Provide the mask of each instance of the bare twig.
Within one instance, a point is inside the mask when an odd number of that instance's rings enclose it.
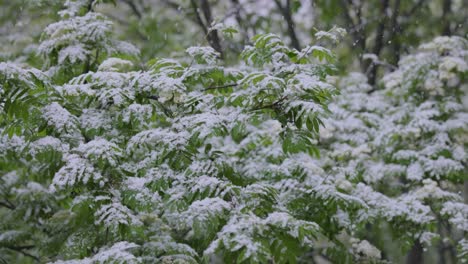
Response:
[[[280,0],[275,0],[275,3],[285,19],[287,24],[289,37],[291,38],[291,43],[293,47],[297,50],[300,50],[301,48],[300,44],[295,31],[295,24],[292,18],[291,9],[291,1],[289,0],[286,1],[286,5],[284,6],[282,5]]]
[[[202,29],[210,46],[218,52],[220,53],[220,57],[223,58],[223,52],[221,46],[220,41],[217,30],[210,30],[210,26],[213,21],[211,13],[211,9],[209,4],[207,0],[200,0],[202,6],[198,7],[196,0],[191,0],[191,6],[193,10],[196,22]],[[199,12],[200,8],[205,19],[205,23],[202,19]]]

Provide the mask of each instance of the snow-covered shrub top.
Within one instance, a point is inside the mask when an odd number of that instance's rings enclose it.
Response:
[[[383,78],[384,91],[373,92],[362,75],[352,74],[334,84],[333,52],[313,44],[300,51],[287,47],[278,36],[271,34],[257,35],[242,53],[243,65],[231,68],[223,66],[213,48],[195,47],[187,49],[189,64],[177,60],[157,58],[141,68],[130,59],[139,53],[129,44],[113,40],[111,26],[104,16],[89,9],[84,1],[67,1],[65,10],[60,13],[62,20],[47,27],[38,51],[47,59],[43,71],[8,63],[0,63],[0,176],[0,259],[9,262],[28,257],[47,263],[185,263],[214,262],[281,263],[310,262],[319,255],[334,262],[377,261],[382,257],[380,245],[371,245],[372,238],[365,234],[368,225],[382,222],[397,240],[429,242],[441,233],[433,226],[440,217],[460,230],[467,231],[467,209],[456,189],[466,175],[467,116],[466,109],[466,40],[459,38],[441,38],[422,46],[420,52],[403,59],[399,69]],[[454,237],[459,243],[461,258],[466,257],[467,241]],[[441,81],[431,88],[420,82],[431,76]],[[380,188],[386,183],[391,190]]]
[[[459,248],[461,259],[466,258],[463,247],[464,240],[459,240],[468,223],[466,215],[467,205],[463,202],[462,187],[467,178],[468,93],[467,78],[468,43],[465,39],[457,37],[439,37],[428,43],[421,46],[417,52],[402,58],[398,69],[384,76],[380,83],[385,89],[373,92],[364,75],[353,73],[340,80],[338,86],[342,88],[341,93],[329,107],[333,114],[324,120],[325,128],[320,130],[321,156],[320,166],[335,178],[337,187],[341,190],[346,190],[365,201],[369,208],[358,220],[377,217],[385,219],[400,239],[405,238],[411,241],[418,240],[428,247],[437,238]],[[348,225],[353,223],[345,212],[340,212],[340,221]],[[436,227],[437,222],[449,227]],[[403,220],[411,223],[402,224]]]
[[[90,10],[90,1],[79,0],[75,1],[68,0],[65,4],[66,8],[59,12],[62,20],[51,24],[45,28],[42,37],[42,41],[38,47],[38,53],[44,57],[46,64],[49,68],[47,73],[52,76],[68,77],[70,72],[75,67],[94,69],[107,56],[111,55],[124,54],[132,56],[138,56],[139,50],[131,44],[112,38],[112,22],[103,15]]]

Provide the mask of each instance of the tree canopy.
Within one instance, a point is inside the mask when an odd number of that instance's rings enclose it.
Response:
[[[0,263],[396,263],[463,263],[468,261],[468,42],[466,38],[466,13],[462,1],[384,0],[380,1],[244,0],[220,1],[198,0],[24,0],[0,2],[0,192]]]

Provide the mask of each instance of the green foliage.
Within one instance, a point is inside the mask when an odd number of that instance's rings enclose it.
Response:
[[[199,46],[187,48],[184,41],[168,40],[151,24],[162,19],[139,8],[143,1],[65,1],[56,21],[46,27],[34,54],[0,64],[0,263],[315,263],[324,258],[334,263],[402,261],[402,255],[421,244],[430,249],[439,242],[459,250],[458,259],[466,258],[466,241],[460,237],[466,232],[467,208],[458,192],[466,178],[466,105],[467,41],[460,37],[440,37],[420,47],[414,54],[401,58],[398,68],[380,80],[381,91],[376,91],[361,73],[339,78],[334,75],[343,57],[320,45],[328,43],[335,47],[344,36],[344,29],[334,27],[327,31],[318,31],[302,23],[288,30],[294,49],[279,35],[268,33],[245,39],[246,47],[225,46],[249,35],[253,26],[269,33],[276,28],[275,19],[240,9],[234,15],[240,27],[214,22],[205,6],[190,1],[194,19],[205,31],[204,37],[211,47]],[[133,33],[150,39],[152,47],[140,42],[141,51],[115,35],[122,27],[113,23],[104,15],[125,2],[138,19],[130,18],[127,27],[139,29]],[[307,9],[305,1],[273,1],[286,21]],[[336,1],[317,1],[326,25],[340,15],[322,8],[341,8]],[[300,29],[301,43],[307,30],[314,32],[314,42],[301,50],[292,38]],[[380,6],[377,2],[364,3],[367,12]],[[171,51],[170,58],[147,59],[157,52],[166,56]],[[188,1],[176,2],[184,13]],[[164,23],[157,28],[173,28]]]

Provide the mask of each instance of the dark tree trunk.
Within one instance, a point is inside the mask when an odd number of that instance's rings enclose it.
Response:
[[[200,8],[198,5],[196,0],[191,0],[191,5],[195,16],[195,20],[199,25],[202,29],[210,46],[215,50],[220,53],[220,57],[223,58],[223,52],[220,39],[217,30],[210,30],[211,23],[213,22],[210,5],[208,0],[199,0],[200,4]],[[204,17],[205,23],[199,13],[199,8],[202,12]]]
[[[400,39],[402,32],[401,26],[398,20],[400,13],[400,4],[401,4],[400,0],[395,0],[393,7],[393,12],[391,20],[391,38],[390,36],[389,40],[391,43],[391,59],[390,63],[394,65],[396,65],[398,62],[400,58],[400,54],[401,46]]]
[[[407,256],[406,263],[409,264],[423,264],[423,250],[422,246],[419,241],[415,241],[412,248],[408,254]]]
[[[377,57],[379,57],[382,49],[383,48],[386,23],[386,11],[389,5],[389,0],[382,0],[382,3],[380,11],[380,21],[377,28],[376,35],[375,44],[372,51]],[[377,66],[373,63],[371,63],[368,68],[367,72],[368,74],[368,78],[369,82],[371,85],[375,85],[376,81],[377,70]]]
[[[452,2],[451,0],[444,0],[442,8],[443,12],[442,16],[441,21],[443,24],[442,35],[450,36],[451,35],[450,20],[449,15],[450,17]]]
[[[286,21],[288,29],[288,34],[291,40],[291,44],[294,49],[300,50],[301,48],[300,44],[295,31],[295,26],[294,22],[292,18],[291,7],[291,0],[287,0],[285,6],[282,6],[280,0],[275,0],[275,2],[278,8],[282,14]]]
[[[365,27],[362,20],[362,6],[355,6],[354,2],[349,0],[342,0],[341,2],[343,7],[343,11],[344,17],[348,25],[347,29],[350,33],[352,37],[352,42],[353,40],[352,46],[360,49],[361,54],[365,52],[366,48],[366,42],[367,36],[366,32]],[[361,71],[365,72],[368,66],[363,60],[360,60]],[[357,21],[354,21],[350,14],[347,10],[355,10],[356,12]]]
[[[219,38],[217,30],[209,30],[207,36],[208,41],[213,48],[221,54],[221,58],[223,55],[223,51],[221,45],[220,38]],[[201,0],[201,8],[205,18],[206,22],[206,28],[210,28],[211,24],[213,21],[210,4],[209,4],[208,0]]]
[[[86,7],[87,11],[88,12],[92,11],[93,6],[94,2],[94,0],[89,0],[89,1]]]

